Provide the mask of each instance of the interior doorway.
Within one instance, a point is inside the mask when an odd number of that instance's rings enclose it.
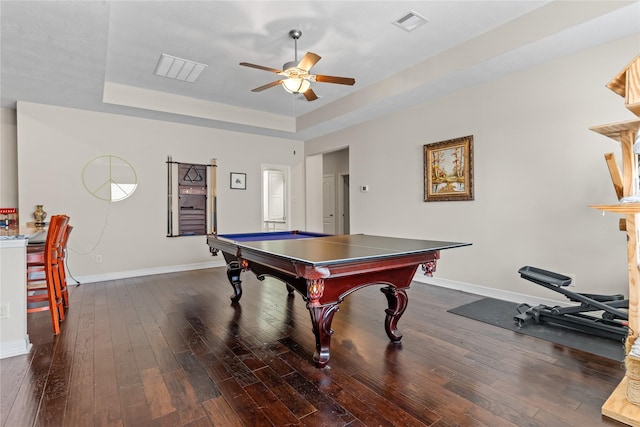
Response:
[[[324,232],[332,234],[350,234],[350,200],[349,177],[349,148],[339,150],[328,153],[324,153],[322,157],[323,189],[322,197],[323,203],[323,228]]]
[[[263,231],[283,231],[289,229],[289,214],[290,210],[289,201],[289,166],[266,165],[262,165],[262,215]]]
[[[332,174],[323,175],[323,233],[328,234],[337,234],[336,223],[336,191],[335,176]]]
[[[349,199],[350,192],[349,191],[349,173],[345,174],[340,174],[339,186],[338,189],[339,195],[338,199],[339,203],[338,209],[339,215],[339,221],[338,232],[341,234],[350,234],[350,215],[349,210],[350,206]]]

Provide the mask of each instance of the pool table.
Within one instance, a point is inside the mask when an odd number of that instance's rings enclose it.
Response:
[[[227,276],[234,290],[231,300],[236,304],[242,297],[241,272],[251,270],[261,281],[266,276],[272,276],[286,283],[290,293],[297,291],[302,295],[309,310],[316,342],[316,347],[313,359],[317,367],[325,367],[329,361],[332,330],[331,325],[333,317],[339,308],[338,304],[349,294],[365,286],[379,285],[387,300],[385,327],[387,335],[392,342],[399,342],[403,336],[397,331],[397,323],[407,307],[408,298],[406,292],[419,266],[426,265],[425,272],[432,272],[441,250],[466,246],[470,243],[464,243],[396,238],[361,234],[345,235],[329,235],[299,231],[207,235],[207,243],[213,255],[222,253],[228,265]]]

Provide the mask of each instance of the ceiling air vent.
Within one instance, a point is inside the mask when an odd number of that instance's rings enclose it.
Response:
[[[418,27],[428,22],[428,19],[414,11],[410,11],[402,17],[392,22],[395,25],[404,30],[408,32],[412,31]]]
[[[195,82],[207,65],[161,53],[161,56],[155,69],[154,74],[160,76],[193,83]]]

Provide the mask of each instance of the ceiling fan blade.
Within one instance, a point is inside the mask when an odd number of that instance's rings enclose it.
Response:
[[[319,99],[318,98],[314,91],[310,88],[308,90],[303,93],[303,94],[307,100],[308,101],[313,101],[317,99]]]
[[[271,72],[277,73],[281,73],[282,71],[271,68],[258,65],[245,62],[242,62],[238,65],[249,67],[258,69]]]
[[[303,58],[302,58],[297,67],[298,68],[307,71],[309,71],[321,58],[320,56],[316,54],[311,52],[307,52]]]
[[[252,88],[252,92],[259,92],[278,85],[281,84],[282,80],[278,80],[253,89]]]
[[[350,85],[354,85],[355,83],[355,79],[351,78],[333,76],[321,75],[315,75],[315,81],[318,82],[333,83],[337,84]]]

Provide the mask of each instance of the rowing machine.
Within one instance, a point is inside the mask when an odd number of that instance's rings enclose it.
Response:
[[[530,266],[519,268],[518,273],[525,279],[564,295],[571,301],[580,304],[563,307],[559,306],[551,307],[543,304],[533,307],[527,304],[520,304],[517,308],[518,314],[514,318],[519,327],[523,327],[528,321],[532,320],[539,324],[547,323],[562,326],[590,334],[622,341],[626,339],[628,332],[628,301],[622,294],[608,295],[577,293],[567,290],[566,287],[571,284],[572,279],[567,276]]]

